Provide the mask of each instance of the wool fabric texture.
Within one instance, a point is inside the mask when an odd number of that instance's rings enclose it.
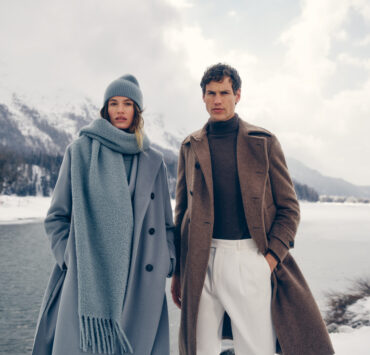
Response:
[[[123,308],[127,284],[131,254],[131,245],[133,230],[133,214],[131,198],[124,162],[122,154],[136,154],[140,152],[135,135],[119,130],[104,119],[97,119],[80,131],[80,137],[71,147],[71,176],[73,215],[71,228],[75,229],[76,241],[77,271],[78,293],[78,311],[80,326],[80,346],[83,351],[90,351],[94,353],[115,354],[117,344],[123,353],[133,353],[131,345],[119,323]],[[145,135],[142,149],[147,149],[150,143]]]
[[[117,96],[121,96],[129,98],[135,102],[138,106],[141,112],[143,109],[143,96],[139,84],[137,80],[134,76],[130,74],[126,74],[110,83],[105,92],[104,96],[103,107],[111,97]]]
[[[222,239],[229,239],[233,240],[250,238],[250,235],[247,224],[245,214],[240,187],[240,183],[238,175],[237,156],[236,148],[239,123],[238,115],[226,121],[208,121],[207,134],[210,152],[212,171],[214,199],[214,219],[213,238]]]

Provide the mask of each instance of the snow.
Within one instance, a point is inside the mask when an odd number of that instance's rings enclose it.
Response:
[[[356,322],[363,321],[361,322],[367,321],[370,325],[370,297],[366,297],[362,299],[361,299],[352,305],[347,308],[347,312],[350,312],[352,316],[352,322]],[[369,354],[370,352],[370,347],[369,349]]]
[[[337,333],[332,333],[331,336],[336,355],[370,355],[370,326],[365,326],[358,329],[353,329],[349,327],[345,327],[344,331]]]
[[[355,329],[349,326],[340,326],[337,333],[332,333],[330,334],[333,345],[337,355],[370,355],[370,326],[365,326]],[[347,312],[351,314],[351,323],[355,324],[357,320],[360,323],[370,322],[370,297],[364,297],[347,308]]]
[[[23,197],[15,196],[10,196],[0,195],[0,224],[15,223],[24,223],[28,222],[32,220],[39,220],[44,218],[50,205],[51,199],[50,197],[32,196]]]

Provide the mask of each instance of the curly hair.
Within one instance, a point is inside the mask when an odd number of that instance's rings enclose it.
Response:
[[[202,89],[203,95],[205,94],[206,86],[208,84],[212,81],[221,82],[225,76],[231,78],[233,92],[235,95],[237,90],[241,88],[241,79],[236,69],[226,64],[218,63],[207,68],[201,80],[200,85]]]

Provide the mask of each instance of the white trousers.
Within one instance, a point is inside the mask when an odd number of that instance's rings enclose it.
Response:
[[[235,355],[275,355],[276,337],[272,323],[271,312],[271,273],[269,265],[264,256],[259,252],[253,239],[232,240],[213,239],[210,254],[206,277],[201,296],[198,316],[196,336],[197,348],[197,355],[220,355],[221,349],[223,316],[225,309],[230,317],[234,342]]]

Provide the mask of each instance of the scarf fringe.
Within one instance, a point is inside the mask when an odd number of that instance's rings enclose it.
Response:
[[[85,353],[90,349],[92,353],[107,354],[115,354],[115,344],[117,342],[123,353],[133,353],[132,347],[125,333],[117,322],[111,319],[99,318],[95,317],[83,315],[79,317],[80,325],[80,347]]]

